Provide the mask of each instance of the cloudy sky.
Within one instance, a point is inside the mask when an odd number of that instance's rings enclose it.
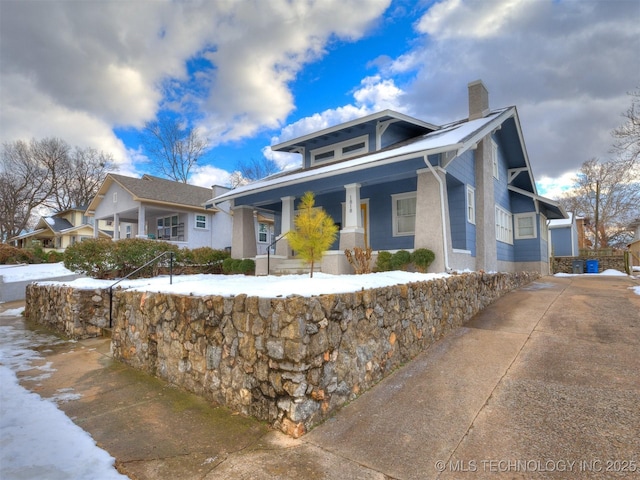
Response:
[[[490,91],[490,107],[517,105],[529,155],[541,192],[554,197],[557,185],[565,184],[582,162],[592,157],[607,158],[612,141],[610,131],[622,122],[621,114],[631,105],[628,92],[640,86],[640,3],[636,0],[456,0],[427,1],[391,0],[153,0],[118,1],[96,0],[0,0],[0,142],[57,136],[74,145],[89,146],[113,153],[123,174],[139,175],[151,167],[140,146],[139,128],[165,111],[175,112],[207,134],[213,146],[190,180],[201,185],[224,184],[237,163],[269,155],[269,145],[388,107],[438,125],[467,116],[467,83],[481,78]],[[275,158],[284,167],[289,159]]]

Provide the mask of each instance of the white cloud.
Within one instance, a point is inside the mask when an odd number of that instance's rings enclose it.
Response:
[[[429,9],[415,26],[424,35],[423,40],[388,67],[389,72],[415,72],[415,81],[407,87],[403,101],[412,108],[410,114],[434,123],[440,123],[468,115],[466,84],[481,77],[489,90],[491,108],[516,105],[522,122],[524,137],[535,175],[561,179],[565,172],[576,171],[583,162],[593,157],[606,158],[613,140],[609,132],[621,122],[620,114],[628,108],[630,101],[626,93],[638,84],[637,53],[640,49],[640,4],[632,1],[600,2],[572,2],[545,0],[496,0],[489,2],[458,0],[444,0]]]
[[[228,186],[231,179],[231,173],[225,170],[209,165],[199,165],[194,168],[192,173],[189,178],[189,184],[208,188],[215,185]]]
[[[3,2],[0,29],[0,74],[1,90],[0,141],[10,141],[26,137],[60,136],[71,143],[86,144],[124,157],[128,154],[112,131],[114,127],[139,127],[153,118],[160,105],[179,106],[190,105],[209,113],[201,122],[215,144],[247,136],[266,128],[278,128],[295,106],[289,86],[305,63],[323,56],[326,43],[335,38],[350,40],[360,38],[388,6],[391,0],[325,0],[318,2],[280,0],[260,1],[227,1],[176,2],[163,0],[151,2]],[[199,83],[191,88],[187,62],[207,58],[213,65],[195,74]],[[25,84],[24,92],[16,92],[15,85]]]

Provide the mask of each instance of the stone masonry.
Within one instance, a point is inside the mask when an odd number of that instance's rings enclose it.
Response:
[[[242,294],[231,297],[212,296],[206,297],[119,290],[114,291],[112,349],[115,358],[241,413],[254,416],[295,437],[303,434],[338,408],[356,397],[451,330],[457,328],[498,297],[539,277],[537,273],[490,274],[479,272],[451,276],[446,278],[343,294],[330,294],[311,297],[261,298]],[[96,291],[73,294],[68,287],[34,286],[28,291],[27,316],[33,320],[51,324],[58,316],[59,328],[69,335],[83,330],[76,325],[83,323],[102,324],[106,320]],[[98,321],[88,319],[96,314]]]

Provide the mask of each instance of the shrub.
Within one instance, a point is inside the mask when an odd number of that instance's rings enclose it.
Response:
[[[227,274],[231,274],[237,271],[240,260],[238,259],[234,259],[229,257],[225,259],[224,259],[222,264],[223,272],[223,273]]]
[[[371,273],[371,260],[372,250],[370,246],[365,249],[358,247],[354,247],[353,253],[348,249],[345,250],[345,255],[347,259],[354,269],[356,274],[364,274]]]
[[[392,256],[390,264],[391,264],[391,270],[404,270],[408,265],[411,261],[411,253],[405,250],[400,250],[395,253]]]
[[[32,252],[28,250],[16,248],[16,247],[6,244],[0,244],[0,264],[34,263],[34,256]]]
[[[67,247],[64,253],[64,264],[66,268],[72,271],[84,274],[91,277],[101,279],[108,278],[114,267],[113,262],[115,243],[108,239],[88,239]]]
[[[188,264],[200,266],[204,266],[207,272],[212,273],[223,273],[223,268],[222,264],[225,259],[230,257],[229,252],[222,250],[218,250],[208,247],[201,247],[191,250],[186,250],[184,256],[183,260],[185,264]]]
[[[49,251],[46,255],[46,262],[49,263],[57,263],[63,261],[65,255],[61,252],[53,251]]]
[[[411,255],[411,261],[415,266],[417,270],[425,274],[428,268],[434,260],[435,256],[434,252],[428,249],[424,248],[420,248],[415,250]]]
[[[239,273],[247,275],[253,275],[255,272],[255,262],[251,259],[244,259],[239,262],[238,267],[238,272],[236,273]]]
[[[392,254],[387,251],[380,251],[377,257],[376,270],[380,272],[388,271],[392,270],[391,265]]]

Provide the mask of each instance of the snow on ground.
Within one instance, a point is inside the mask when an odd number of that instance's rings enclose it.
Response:
[[[32,347],[65,342],[51,335],[45,335],[3,324],[0,328],[0,416],[0,477],[4,480],[37,479],[73,479],[82,480],[90,478],[108,480],[129,478],[118,473],[114,467],[115,459],[98,447],[90,435],[72,422],[54,403],[77,399],[78,395],[64,388],[51,399],[44,399],[19,385],[16,373],[35,369],[35,375],[28,377],[29,381],[36,382],[49,376],[53,370],[49,362],[36,367],[31,363],[43,357]],[[9,317],[7,310],[2,317]]]
[[[64,276],[73,274],[75,273],[65,268],[63,263],[54,263],[50,264],[37,264],[5,265],[0,265],[0,277],[3,277],[4,283],[32,280],[37,280]]]
[[[622,276],[627,277],[627,274],[614,269],[608,269],[596,274],[594,273],[576,274],[558,273],[553,276],[559,277],[563,277],[584,276],[595,276],[599,275],[604,276]]]

